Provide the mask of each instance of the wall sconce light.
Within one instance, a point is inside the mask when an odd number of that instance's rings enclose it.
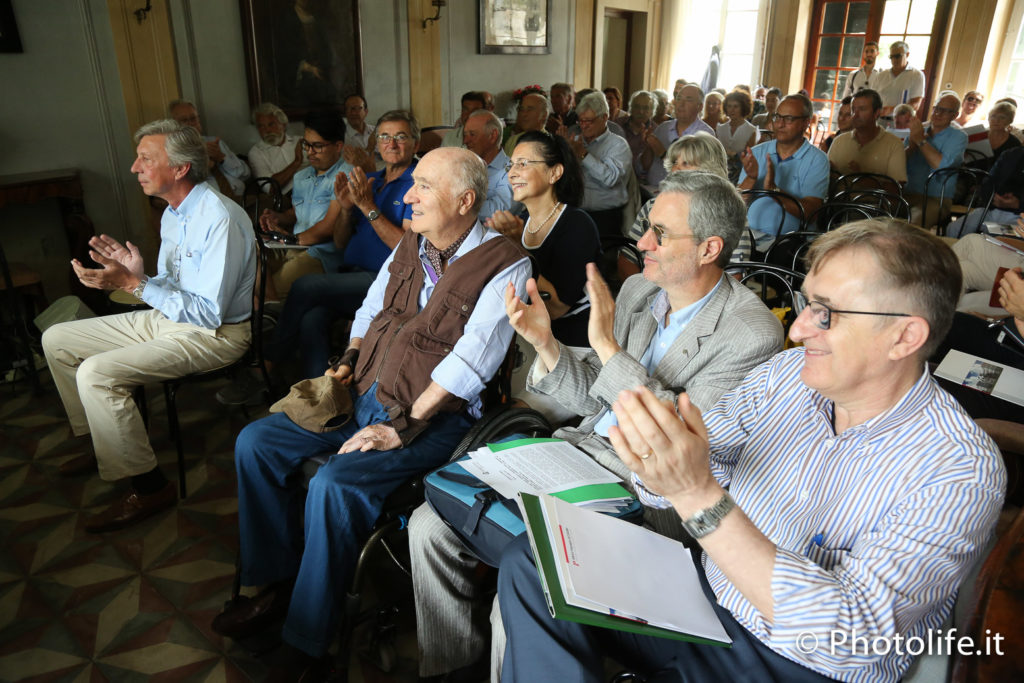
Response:
[[[446,0],[432,0],[431,5],[436,8],[436,14],[432,17],[424,19],[422,24],[424,29],[427,28],[429,23],[438,21],[441,17],[441,8],[446,6]]]

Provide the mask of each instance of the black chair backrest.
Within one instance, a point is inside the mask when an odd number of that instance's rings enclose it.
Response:
[[[909,221],[911,208],[909,202],[902,195],[877,189],[850,189],[839,192],[833,197],[833,201],[857,204],[878,209],[880,213],[875,215],[884,215]]]
[[[748,218],[750,208],[757,201],[764,198],[770,199],[777,204],[781,212],[780,222],[775,230],[775,239],[778,239],[782,233],[787,215],[791,215],[787,212],[783,202],[787,200],[793,203],[798,209],[798,215],[796,216],[801,226],[805,225],[806,217],[802,206],[797,198],[787,193],[780,190],[754,189],[742,190],[742,193],[748,201]]]
[[[966,199],[964,203],[968,212],[982,203],[979,191],[985,180],[989,178],[989,173],[979,169],[961,166],[954,168],[942,168],[932,171],[928,176],[925,186],[925,201],[922,211],[922,225],[928,225],[926,213],[927,209],[927,198],[932,196],[931,191],[933,184],[937,183],[939,188],[939,210],[940,214],[937,218],[936,226],[943,231],[945,226],[938,225],[941,214],[941,205],[946,198],[951,199],[957,183],[953,182],[953,190],[947,193],[948,180],[952,178],[962,180],[967,180],[968,184]]]
[[[820,237],[822,233],[815,231],[798,231],[783,235],[771,245],[765,254],[765,265],[781,267],[802,275],[805,271],[801,262],[803,255],[814,240]]]
[[[902,196],[903,189],[901,184],[888,175],[876,173],[859,172],[842,175],[835,182],[833,196],[844,191],[856,189],[865,190],[878,190]]]
[[[787,331],[806,303],[799,291],[805,276],[801,273],[791,269],[767,263],[751,262],[730,263],[725,270],[728,274],[739,274],[741,283],[748,286],[753,280],[759,287],[759,296],[768,308],[791,308],[782,323]]]
[[[267,274],[268,249],[265,245],[258,224],[255,220],[251,223],[257,250],[257,271],[253,293],[255,300],[255,305],[250,319],[251,333],[250,351],[251,351],[250,365],[263,367],[263,349],[262,314],[265,304]]]
[[[243,195],[242,206],[248,210],[254,226],[258,228],[258,222],[260,210],[260,204],[259,199],[265,187],[270,187],[271,205],[272,210],[276,212],[282,211],[284,204],[284,195],[280,184],[273,177],[256,177],[246,183]]]

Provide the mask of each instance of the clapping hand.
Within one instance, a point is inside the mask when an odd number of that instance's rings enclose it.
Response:
[[[586,267],[587,279],[586,287],[590,302],[590,312],[588,326],[588,338],[590,345],[598,355],[602,363],[607,363],[611,357],[621,349],[614,336],[614,324],[615,302],[607,285],[601,276],[597,266],[593,263],[588,263]]]
[[[123,289],[130,292],[144,274],[142,258],[137,247],[130,242],[123,245],[106,235],[92,237],[89,243],[92,248],[89,253],[90,257],[102,267],[98,269],[89,269],[76,259],[71,260],[72,267],[82,284],[91,288],[106,290]]]
[[[526,285],[529,303],[524,302],[516,293],[514,285],[510,282],[506,288],[504,300],[509,321],[514,330],[529,343],[539,350],[552,343],[551,322],[547,308],[542,300],[534,278],[528,278]]]
[[[500,210],[495,212],[492,216],[485,221],[485,225],[499,232],[506,237],[518,244],[521,240],[525,223],[522,219],[509,211],[505,210]]]

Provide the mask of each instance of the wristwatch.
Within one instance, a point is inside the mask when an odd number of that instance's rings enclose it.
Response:
[[[145,287],[148,282],[148,277],[143,276],[140,280],[138,285],[134,289],[132,292],[133,296],[141,300],[142,298]]]
[[[368,221],[372,223],[375,220],[380,216],[380,212],[376,209],[372,209],[366,216]]]
[[[688,519],[681,519],[682,527],[695,539],[702,538],[717,529],[721,521],[735,506],[735,501],[727,491],[715,504],[696,513]]]

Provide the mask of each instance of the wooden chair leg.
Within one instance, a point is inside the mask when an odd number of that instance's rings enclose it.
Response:
[[[177,386],[172,382],[164,382],[164,389],[168,419],[171,435],[176,445],[179,483],[179,497],[184,500],[187,496],[186,473],[182,439],[176,405],[176,396]]]

